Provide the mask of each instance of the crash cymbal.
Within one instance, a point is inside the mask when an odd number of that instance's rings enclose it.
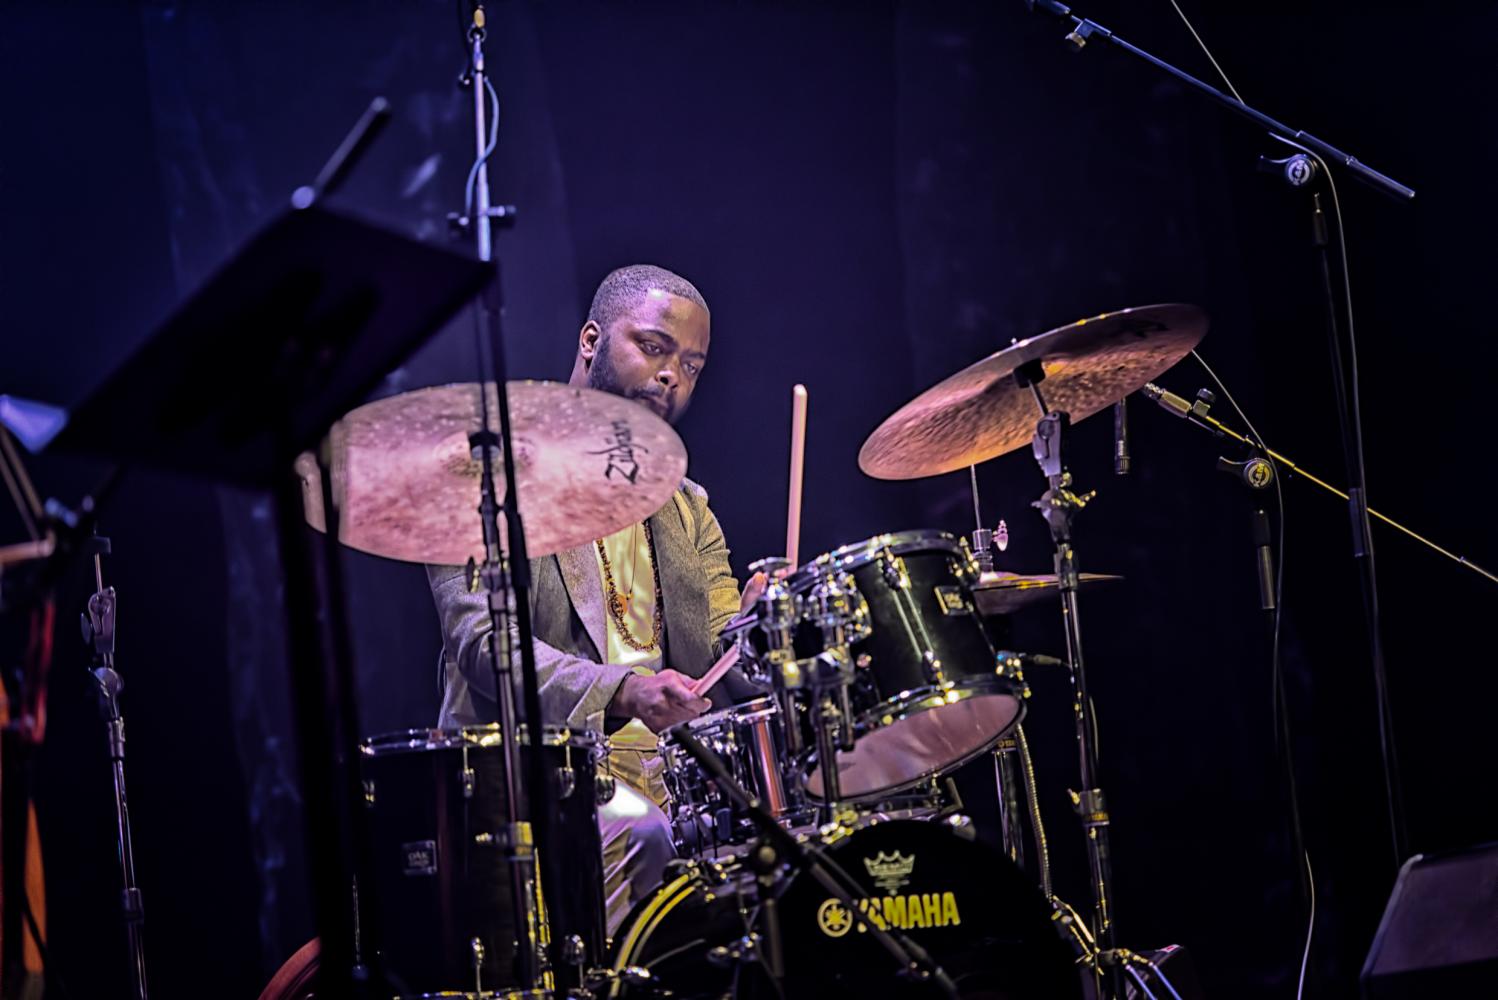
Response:
[[[974,600],[980,614],[987,615],[1009,614],[1023,607],[1057,598],[1061,594],[1056,574],[1025,575],[999,571],[981,573],[978,583],[973,586]],[[1123,580],[1123,576],[1082,572],[1079,582],[1082,587]]]
[[[879,479],[911,479],[948,472],[985,461],[1030,444],[1041,411],[1030,389],[1021,387],[1012,375],[1018,367],[1038,360],[1046,377],[1037,385],[1050,409],[1067,412],[1074,424],[1123,398],[1173,366],[1199,342],[1207,328],[1207,314],[1193,305],[1169,304],[1132,308],[1104,314],[1016,342],[931,387],[891,415],[867,438],[858,455],[861,470]]]
[[[419,389],[358,407],[333,426],[328,439],[333,496],[340,513],[340,541],[355,549],[403,561],[458,565],[484,556],[479,508],[481,464],[467,438],[480,425],[478,385],[469,383]],[[508,387],[520,509],[525,525],[528,554],[534,558],[582,545],[644,520],[665,505],[681,483],[687,464],[686,448],[671,426],[643,405],[617,395],[552,382],[509,382]],[[320,481],[313,456],[304,454],[297,463],[310,525],[326,531]],[[496,452],[493,465],[498,495],[504,495],[503,464]],[[492,383],[487,384],[492,423],[497,427],[496,393]]]

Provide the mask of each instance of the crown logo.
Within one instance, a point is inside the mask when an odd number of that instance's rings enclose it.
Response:
[[[898,852],[886,853],[881,851],[872,858],[865,858],[863,863],[868,873],[876,884],[887,894],[892,894],[899,888],[908,882],[916,860],[915,855],[905,856]]]

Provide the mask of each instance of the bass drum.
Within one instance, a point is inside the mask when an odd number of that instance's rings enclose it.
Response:
[[[807,873],[791,876],[777,900],[786,997],[839,996],[941,996],[934,984],[911,985],[898,978],[893,960],[867,929],[873,921],[906,933],[943,967],[966,1000],[1080,1000],[1082,993],[1073,953],[1055,930],[1047,903],[1025,875],[1004,857],[946,824],[897,819],[865,826],[826,843],[827,854],[862,887],[851,914]],[[614,968],[643,967],[652,974],[647,983],[620,987],[618,997],[780,997],[760,960],[737,961],[731,957],[751,930],[765,932],[757,911],[755,877],[740,866],[693,865],[635,908],[616,941]]]

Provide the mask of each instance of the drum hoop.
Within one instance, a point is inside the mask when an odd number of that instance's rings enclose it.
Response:
[[[1023,702],[1025,686],[1010,677],[995,675],[991,676],[974,676],[902,692],[900,696],[887,699],[862,713],[855,722],[862,728],[886,728],[890,723],[881,723],[877,726],[867,726],[868,720],[891,716],[891,723],[903,721],[922,712],[939,708],[977,697],[997,694],[1013,696]]]
[[[369,756],[459,748],[499,747],[503,744],[498,724],[444,729],[410,729],[378,734],[360,743],[360,755]],[[572,730],[566,727],[546,726],[543,730],[544,746],[557,747],[568,746],[595,753],[602,744],[601,734],[591,730]],[[529,746],[528,729],[522,723],[518,728],[521,742]]]
[[[916,786],[935,777],[952,771],[987,751],[1023,720],[1027,706],[1026,687],[1010,678],[996,676],[976,678],[918,689],[899,698],[889,699],[859,717],[859,726],[867,729],[866,720],[877,714],[891,716],[891,721],[872,728],[887,728],[890,724],[908,719],[920,713],[979,696],[1006,695],[1016,698],[1019,710],[1012,724],[990,740],[956,760],[933,767],[906,781],[857,798],[849,798],[850,802],[867,801],[881,795],[891,795]],[[821,801],[821,796],[812,791],[808,783],[818,768],[813,754],[807,758],[800,781],[801,788],[812,800]],[[952,692],[958,693],[958,698],[948,700]]]
[[[738,723],[771,717],[779,714],[779,708],[772,696],[765,695],[740,703],[728,706],[718,711],[691,721],[687,724],[689,730],[696,732],[713,728],[726,724],[732,726]],[[675,746],[679,745],[668,730],[659,734],[659,741],[662,746],[668,745]]]
[[[493,991],[486,991],[482,993],[450,991],[398,995],[396,1000],[554,1000],[555,992],[547,990],[512,990],[501,989]]]
[[[649,903],[630,927],[616,953],[615,971],[621,971],[630,964],[632,955],[648,940],[670,911],[699,890],[699,877],[694,871],[687,871],[672,882],[663,885],[654,890]]]
[[[809,584],[831,572],[856,569],[874,561],[887,549],[897,556],[919,551],[944,550],[952,554],[962,554],[965,550],[957,538],[948,532],[931,529],[918,529],[877,535],[864,540],[840,547],[805,564],[793,573],[790,579],[790,586],[793,591],[798,591],[797,581],[804,580]]]

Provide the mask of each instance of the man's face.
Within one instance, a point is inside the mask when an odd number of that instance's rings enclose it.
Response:
[[[707,311],[690,300],[654,289],[639,299],[629,311],[612,322],[608,330],[601,330],[591,321],[582,328],[579,351],[587,367],[587,386],[636,400],[673,424],[685,411],[706,361],[710,338],[710,323]]]

